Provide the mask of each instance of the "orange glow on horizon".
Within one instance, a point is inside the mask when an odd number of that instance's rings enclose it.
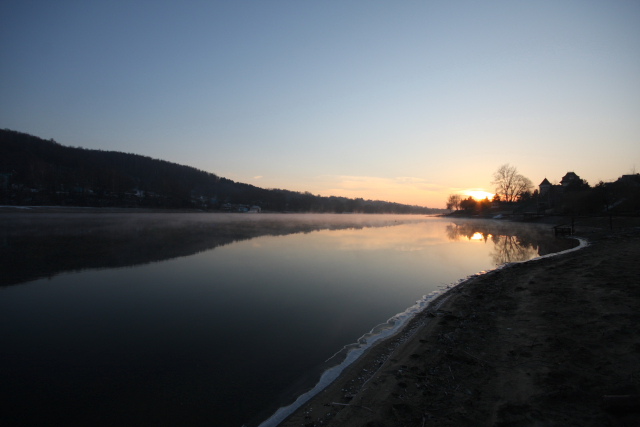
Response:
[[[475,200],[480,201],[488,198],[490,201],[494,196],[496,194],[481,190],[469,190],[464,192],[464,195],[473,197]]]

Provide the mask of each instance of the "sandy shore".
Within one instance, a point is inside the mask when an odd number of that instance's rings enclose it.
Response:
[[[578,251],[515,265],[474,278],[451,290],[409,324],[402,333],[376,346],[344,372],[339,379],[284,421],[280,426],[339,426],[366,427],[401,426],[638,426],[640,421],[640,232],[636,227],[613,233],[589,233],[590,245]]]

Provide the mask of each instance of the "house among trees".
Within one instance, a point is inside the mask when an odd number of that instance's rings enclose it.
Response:
[[[573,171],[567,172],[559,182],[552,183],[545,177],[536,190],[531,193],[534,186],[529,179],[517,173],[516,168],[507,164],[500,167],[494,175],[495,194],[492,204],[486,199],[488,206],[484,206],[484,201],[477,201],[470,197],[464,200],[460,194],[451,194],[447,202],[447,209],[456,210],[456,214],[465,215],[501,217],[505,215],[521,215],[525,218],[532,219],[545,215],[571,215],[572,217],[584,215],[640,215],[640,174],[636,173],[624,175],[615,181],[609,182],[600,181],[593,187]]]
[[[575,173],[573,172],[567,172],[563,178],[561,179],[561,183],[560,185],[564,188],[569,187],[571,186],[582,182],[581,178]]]
[[[584,188],[588,188],[588,184],[575,173],[571,171],[565,174],[558,185],[551,184],[551,182],[546,178],[539,184],[538,207],[538,211],[541,212],[560,207],[564,199],[565,194],[574,190],[579,190]]]
[[[616,183],[633,187],[640,187],[640,174],[636,173],[634,174],[630,174],[622,175],[616,182]]]

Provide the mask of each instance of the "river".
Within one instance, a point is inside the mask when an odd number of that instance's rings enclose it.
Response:
[[[504,263],[522,261],[570,247],[571,241],[554,238],[548,227],[492,221],[458,221],[420,216],[251,214],[3,214],[0,229],[0,336],[2,340],[0,393],[4,401],[0,425],[206,425],[227,426],[256,425],[316,383],[322,371],[342,360],[347,350],[367,344],[370,330],[384,331],[458,280]]]

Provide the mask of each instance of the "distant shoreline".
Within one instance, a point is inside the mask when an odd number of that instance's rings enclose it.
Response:
[[[31,206],[9,205],[0,205],[0,213],[192,213],[215,214],[254,215],[258,213],[248,212],[229,212],[221,210],[215,210],[191,209],[185,208],[181,209],[161,208],[95,207],[75,206]],[[391,216],[395,215],[402,216],[440,216],[440,214],[408,213],[384,213],[344,212],[340,213],[336,212],[306,212],[284,211],[263,211],[259,214],[310,214],[319,215],[323,214],[336,215],[387,215]]]
[[[217,211],[207,211],[195,209],[162,209],[140,208],[112,207],[94,207],[72,206],[24,206],[0,205],[0,213],[83,213],[193,213],[217,213]]]

